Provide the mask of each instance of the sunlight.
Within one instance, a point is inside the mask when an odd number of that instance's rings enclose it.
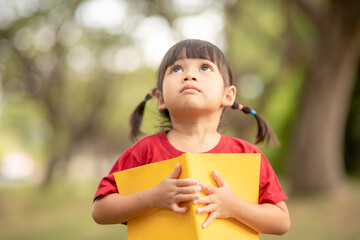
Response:
[[[0,29],[4,30],[10,28],[13,24],[13,23],[16,19],[17,18],[16,13],[13,8],[10,7],[3,3],[0,3]]]
[[[176,20],[175,25],[177,29],[181,34],[183,38],[193,38],[205,40],[209,41],[215,44],[221,48],[224,48],[224,41],[222,35],[222,31],[224,26],[224,22],[222,12],[217,10],[209,10],[211,9],[205,11],[200,14],[192,16],[188,16],[182,17]]]
[[[152,15],[148,17],[144,17],[135,11],[130,14],[127,4],[123,1],[107,0],[89,0],[81,5],[76,13],[76,20],[86,27],[96,29],[103,29],[114,34],[118,34],[126,31],[127,24],[131,24],[130,34],[133,38],[135,46],[139,51],[141,55],[142,63],[149,67],[156,68],[167,50],[176,42],[185,38],[196,38],[206,40],[212,42],[222,48],[224,48],[224,41],[222,36],[222,32],[224,24],[222,8],[214,9],[204,5],[206,1],[204,0],[198,2],[174,0],[174,5],[181,11],[187,11],[187,13],[193,13],[193,15],[179,18],[175,20],[175,30],[165,18],[159,15]],[[137,52],[128,48],[120,51],[113,56],[108,53],[103,54],[102,63],[113,71],[130,72],[135,70],[139,65]],[[124,62],[124,54],[129,54],[134,57],[133,61],[128,64],[132,65],[128,67]],[[113,59],[116,61],[110,66]],[[132,59],[128,57],[127,60]]]
[[[133,34],[136,44],[140,48],[144,55],[144,61],[147,66],[153,67],[157,67],[166,51],[176,42],[172,32],[171,28],[168,23],[163,17],[159,16],[152,16],[145,19],[141,21],[139,25]]]
[[[264,84],[262,80],[256,75],[252,74],[243,74],[245,75],[241,76],[238,82],[237,90],[238,90],[240,95],[245,98],[250,99],[255,99],[261,96],[264,90]]]
[[[91,72],[96,65],[96,60],[91,51],[85,46],[81,45],[78,45],[70,49],[67,59],[67,61],[71,68],[81,74],[86,74]]]
[[[38,51],[42,51],[44,52],[48,51],[53,48],[56,43],[57,39],[56,38],[56,34],[55,29],[49,26],[45,25],[40,28],[37,31],[34,35],[34,46]]]
[[[75,17],[80,23],[87,27],[96,29],[103,28],[109,30],[119,27],[125,19],[127,8],[127,3],[123,1],[109,0],[89,0],[80,5],[80,6],[77,10]]]
[[[12,152],[5,154],[0,164],[0,170],[5,177],[9,179],[17,179],[26,178],[30,177],[34,170],[34,162],[32,158],[28,153],[24,152]]]

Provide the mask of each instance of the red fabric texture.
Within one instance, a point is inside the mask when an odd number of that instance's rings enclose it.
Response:
[[[167,139],[165,131],[160,133],[145,137],[129,148],[118,158],[108,175],[103,178],[100,182],[94,197],[94,201],[97,197],[107,195],[113,193],[118,193],[113,173],[147,164],[171,159],[179,156],[184,153],[173,147]],[[266,203],[274,204],[287,199],[286,195],[283,191],[276,175],[269,162],[259,148],[243,140],[221,134],[221,138],[218,144],[212,149],[205,153],[261,153],[260,181],[259,186],[259,204]]]

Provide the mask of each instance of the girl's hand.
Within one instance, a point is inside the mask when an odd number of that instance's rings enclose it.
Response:
[[[209,213],[208,217],[201,227],[206,228],[211,222],[217,218],[228,218],[232,216],[231,209],[233,205],[233,200],[237,198],[233,192],[230,187],[218,173],[215,169],[212,174],[214,180],[219,187],[214,187],[208,184],[200,183],[201,189],[202,192],[208,196],[201,197],[199,200],[194,200],[194,204],[206,204],[206,206],[197,209],[196,211],[198,214],[205,213]]]
[[[179,203],[189,201],[194,201],[199,199],[200,195],[194,193],[201,191],[201,188],[198,181],[193,179],[178,179],[181,173],[182,168],[180,164],[177,164],[175,170],[166,178],[161,181],[158,185],[154,187],[155,206],[163,208],[170,209],[177,213],[182,213],[186,212],[189,208],[189,206],[180,206]]]

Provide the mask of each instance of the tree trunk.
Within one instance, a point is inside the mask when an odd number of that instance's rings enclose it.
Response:
[[[303,87],[297,119],[294,126],[289,159],[289,176],[293,193],[309,193],[319,191],[323,192],[335,190],[341,187],[344,178],[343,147],[346,119],[351,95],[354,85],[358,58],[359,54],[360,33],[359,14],[350,8],[359,9],[359,4],[355,3],[351,6],[342,6],[341,1],[332,1],[331,8],[323,19],[324,27],[320,29],[318,45],[315,50],[315,60]]]

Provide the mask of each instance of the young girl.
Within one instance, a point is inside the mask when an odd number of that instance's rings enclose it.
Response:
[[[257,142],[276,140],[275,136],[264,120],[253,110],[235,102],[236,89],[232,84],[232,75],[228,62],[220,49],[209,42],[198,40],[185,40],[176,44],[166,53],[158,70],[157,87],[150,92],[135,110],[131,118],[131,137],[135,139],[138,134],[146,101],[155,96],[158,102],[158,109],[169,122],[170,129],[144,138],[126,150],[115,163],[108,176],[102,179],[95,195],[92,215],[95,221],[100,224],[108,224],[123,223],[139,215],[144,211],[155,207],[169,209],[179,214],[185,213],[189,208],[179,205],[185,201],[191,201],[195,204],[206,204],[202,207],[197,209],[198,214],[207,213],[208,217],[201,227],[206,228],[215,218],[233,218],[260,233],[275,234],[283,234],[287,232],[290,226],[289,212],[285,203],[286,197],[273,170],[268,161],[258,148],[251,144],[242,140],[224,135],[218,132],[218,127],[224,108],[229,107],[254,116],[258,124]],[[258,204],[251,203],[237,197],[229,186],[215,170],[212,175],[217,187],[201,183],[194,179],[179,179],[181,171],[181,165],[177,165],[173,172],[155,187],[127,195],[119,195],[112,173],[147,164],[174,158],[186,152],[198,153],[261,153],[261,162],[259,196]],[[206,195],[200,198],[199,191]]]

